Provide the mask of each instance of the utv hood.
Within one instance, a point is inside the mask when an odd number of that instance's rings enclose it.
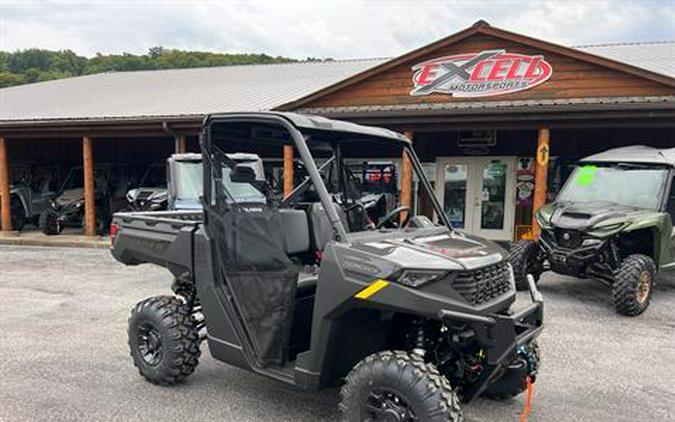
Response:
[[[65,190],[57,199],[56,197],[56,202],[61,206],[65,206],[69,205],[73,203],[84,199],[84,188],[77,188],[75,189],[71,189]]]
[[[633,207],[615,203],[603,202],[556,202],[542,207],[538,212],[538,218],[548,225],[559,228],[586,231],[604,230],[603,228],[619,230],[638,220],[654,215],[655,211]]]
[[[403,268],[455,270],[471,270],[499,262],[506,258],[506,251],[495,243],[481,238],[457,232],[447,232],[440,234],[432,234],[427,236],[399,237],[371,242],[367,242],[354,246],[370,253],[374,253],[384,258],[392,261]]]

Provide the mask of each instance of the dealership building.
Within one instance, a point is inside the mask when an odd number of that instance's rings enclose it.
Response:
[[[99,74],[0,89],[0,195],[2,199],[2,230],[12,230],[7,204],[9,186],[26,162],[34,166],[83,166],[87,214],[94,216],[94,163],[134,163],[142,165],[163,160],[173,152],[196,151],[201,122],[206,113],[271,110],[307,113],[389,128],[405,133],[412,141],[443,207],[456,227],[500,242],[536,235],[531,212],[556,194],[576,159],[610,148],[635,144],[675,148],[675,45],[673,41],[567,47],[501,29],[480,21],[470,27],[394,59],[373,59]],[[388,157],[365,148],[351,159],[394,161],[398,168],[401,202],[429,213],[430,202],[419,194],[405,157]],[[87,234],[94,234],[93,218],[88,218]]]

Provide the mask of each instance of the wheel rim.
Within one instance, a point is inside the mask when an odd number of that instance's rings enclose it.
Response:
[[[400,394],[389,389],[376,388],[372,390],[367,399],[362,414],[362,420],[366,422],[415,422],[419,421],[415,415],[411,406],[402,398]]]
[[[162,344],[159,332],[156,328],[149,324],[144,324],[139,327],[138,334],[138,349],[141,356],[145,363],[152,366],[158,365],[162,357]]]
[[[638,283],[636,295],[637,301],[640,303],[644,303],[649,296],[651,285],[651,274],[647,271],[643,271],[640,276]]]

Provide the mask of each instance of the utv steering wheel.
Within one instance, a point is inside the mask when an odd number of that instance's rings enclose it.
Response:
[[[385,224],[389,223],[396,227],[405,227],[408,223],[410,219],[410,206],[401,206],[392,210],[379,221],[375,228],[377,230],[381,229]],[[394,217],[399,216],[402,212],[407,212],[405,219],[399,223],[393,221]]]

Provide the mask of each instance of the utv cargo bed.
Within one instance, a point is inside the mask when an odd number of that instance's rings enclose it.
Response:
[[[192,273],[192,264],[193,234],[203,221],[203,213],[199,211],[166,211],[164,212],[141,212],[115,213],[111,227],[112,255],[119,261],[127,265],[136,265],[146,263],[152,263],[169,269],[173,274],[177,276],[187,271]]]

